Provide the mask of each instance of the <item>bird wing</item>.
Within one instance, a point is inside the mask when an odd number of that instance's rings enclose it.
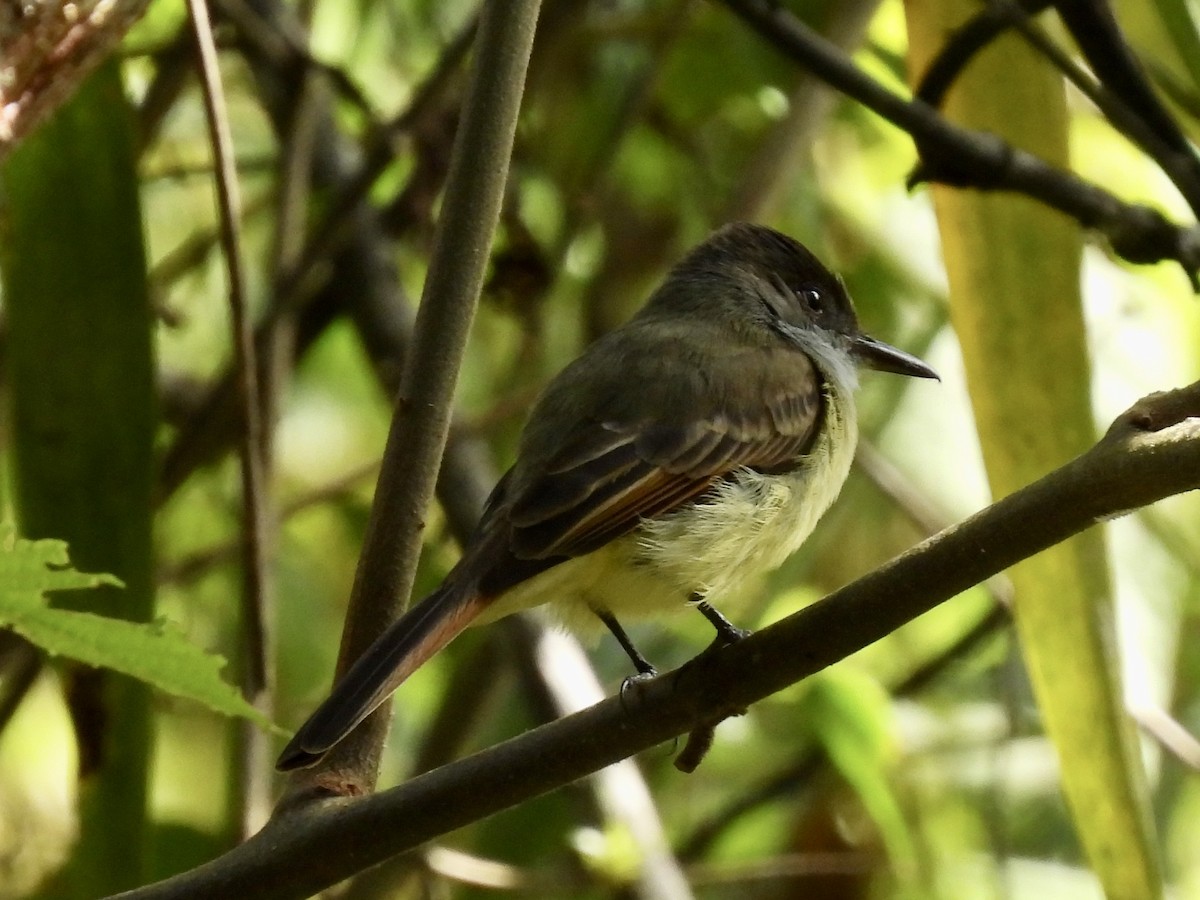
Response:
[[[592,551],[635,528],[642,519],[660,516],[698,497],[722,479],[743,467],[763,471],[789,470],[809,448],[824,415],[820,376],[808,365],[805,376],[757,396],[757,404],[748,409],[746,402],[729,403],[687,421],[667,410],[656,421],[593,420],[585,423],[535,478],[527,479],[518,493],[505,498],[505,515],[511,528],[510,551],[517,559],[540,560],[578,556]]]

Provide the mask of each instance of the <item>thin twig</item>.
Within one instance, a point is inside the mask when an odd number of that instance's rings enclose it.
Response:
[[[450,173],[422,300],[415,323],[413,341],[384,454],[384,459],[350,602],[337,670],[342,674],[392,620],[412,589],[421,542],[426,507],[432,494],[449,427],[454,388],[481,287],[488,253],[502,202],[518,113],[540,0],[488,0],[481,15],[478,46],[465,107],[450,164]],[[352,793],[372,790],[390,710],[385,706],[333,750],[321,764],[292,778],[295,788],[335,782],[340,790]]]
[[[254,43],[256,52],[269,56],[276,68],[300,68],[303,80],[317,73],[323,74],[338,93],[363,113],[372,128],[379,129],[379,116],[370,101],[347,72],[337,66],[323,62],[314,56],[307,45],[306,35],[300,22],[296,22],[296,29],[281,28],[278,21],[268,21],[248,0],[218,0],[221,11],[238,28],[240,40]]]
[[[1193,771],[1200,771],[1200,740],[1162,707],[1155,705],[1142,705],[1132,709],[1131,713],[1143,730],[1156,739],[1165,750],[1182,764]]]
[[[310,70],[302,69],[292,95],[293,102],[288,122],[281,141],[281,160],[275,233],[271,257],[272,278],[277,287],[285,272],[297,264],[303,245],[316,138],[323,108],[316,100],[321,86]],[[263,399],[264,419],[273,426],[278,416],[278,409],[295,356],[296,315],[293,309],[273,319],[262,333],[264,337]],[[264,434],[263,459],[269,463],[271,456],[270,429]]]
[[[155,143],[168,114],[180,97],[192,70],[195,44],[188,26],[184,24],[166,44],[154,52],[154,75],[147,88],[137,112],[138,128],[139,156],[144,156],[147,149]]]
[[[215,247],[220,246],[222,240],[221,227],[219,223],[216,228],[197,230],[162,256],[149,271],[148,280],[157,295],[165,295],[174,282],[201,266]],[[275,191],[271,190],[255,196],[241,204],[242,221],[247,222],[270,210]],[[211,177],[214,173],[210,166],[208,173]]]
[[[1200,215],[1200,183],[1196,158],[1178,126],[1167,111],[1155,101],[1156,109],[1145,109],[1132,105],[1130,96],[1118,92],[1106,81],[1094,80],[1063,50],[1057,45],[1041,26],[1015,5],[1014,9],[1014,26],[1029,44],[1044,56],[1102,112],[1112,126],[1154,160],[1184,197],[1195,215]],[[1122,40],[1121,52],[1108,52],[1100,62],[1110,61],[1129,52]],[[1105,37],[1114,38],[1121,37],[1112,21],[1112,31]],[[1132,62],[1132,54],[1127,61]]]
[[[260,707],[269,699],[269,669],[265,615],[269,591],[267,579],[267,504],[262,451],[264,440],[257,379],[258,369],[252,325],[249,318],[245,269],[241,253],[240,200],[232,139],[206,0],[188,0],[187,4],[197,44],[203,97],[216,164],[216,181],[222,244],[229,283],[231,316],[244,422],[241,446],[241,472],[244,548],[242,605],[242,688],[248,701]],[[265,771],[263,755],[267,748],[261,736],[245,741],[246,754],[241,758],[239,778],[243,786],[243,808],[246,812],[266,799],[261,781],[252,790],[249,784],[254,772]]]

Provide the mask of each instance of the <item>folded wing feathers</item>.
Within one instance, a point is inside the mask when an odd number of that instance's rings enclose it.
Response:
[[[633,529],[642,518],[657,516],[701,494],[731,472],[747,467],[768,471],[788,467],[805,452],[816,430],[818,390],[784,392],[757,417],[723,413],[690,424],[597,424],[554,461],[553,467],[509,503],[507,516],[512,526],[512,551],[519,557],[577,556],[586,553]]]

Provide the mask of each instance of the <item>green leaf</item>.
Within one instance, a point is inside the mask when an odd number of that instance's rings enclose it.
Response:
[[[993,495],[1003,497],[1090,447],[1095,440],[1090,391],[1090,365],[1080,287],[1081,236],[1078,225],[1026,198],[938,188],[934,196],[950,289],[952,320],[961,345],[973,410]],[[1145,775],[1123,699],[1113,622],[1114,614],[1103,532],[1095,528],[1016,566],[1010,573],[1015,589],[1015,621],[1044,726],[1059,754],[1062,785],[1082,845],[1108,897],[1151,900],[1162,895],[1162,879]],[[1017,38],[1005,37],[979,55],[951,91],[947,115],[968,127],[993,132],[1060,167],[1068,166],[1066,99],[1061,76]],[[974,0],[906,3],[914,71],[919,72],[955,26],[979,9]]]
[[[190,643],[178,628],[165,621],[143,624],[48,606],[46,591],[77,590],[121,583],[111,575],[82,573],[70,567],[66,543],[55,540],[30,541],[18,538],[12,525],[0,525],[0,622],[48,652],[132,676],[170,694],[198,702],[223,715],[247,717],[263,727],[274,730],[274,726],[219,675],[226,662],[220,655],[207,653]]]
[[[148,293],[137,170],[136,128],[115,57],[102,65],[52,117],[19,145],[0,169],[0,265],[6,318],[5,385],[11,435],[8,444],[15,515],[24,536],[66,540],[80,569],[117,575],[125,589],[101,584],[85,594],[86,606],[74,606],[73,591],[56,598],[55,605],[137,622],[149,622],[155,607],[152,518],[156,464],[154,446],[158,424],[153,342],[155,320]],[[89,774],[79,802],[80,837],[59,895],[75,899],[123,891],[144,880],[152,733],[149,687],[136,679],[95,679],[86,698],[72,694],[71,715],[93,717],[92,708],[103,709],[103,729],[79,728],[84,740],[104,742],[83,751],[99,765]]]

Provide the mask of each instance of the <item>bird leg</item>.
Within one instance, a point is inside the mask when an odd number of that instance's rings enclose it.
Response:
[[[750,635],[750,631],[736,627],[716,609],[712,606],[698,594],[693,594],[691,600],[695,603],[697,608],[713,626],[717,633],[716,646],[724,646],[733,644]]]
[[[745,711],[736,711],[728,714],[719,714],[715,719],[699,724],[689,732],[687,743],[677,757],[674,764],[679,771],[690,774],[697,768],[710,749],[714,739],[716,726],[730,715],[741,715]],[[713,626],[718,634],[706,653],[735,643],[750,635],[750,631],[736,627],[699,594],[693,594],[690,600]]]
[[[612,613],[606,610],[592,609],[597,616],[611,632],[634,665],[638,674],[635,678],[648,678],[653,677],[657,674],[657,670],[637,649],[628,635]]]

